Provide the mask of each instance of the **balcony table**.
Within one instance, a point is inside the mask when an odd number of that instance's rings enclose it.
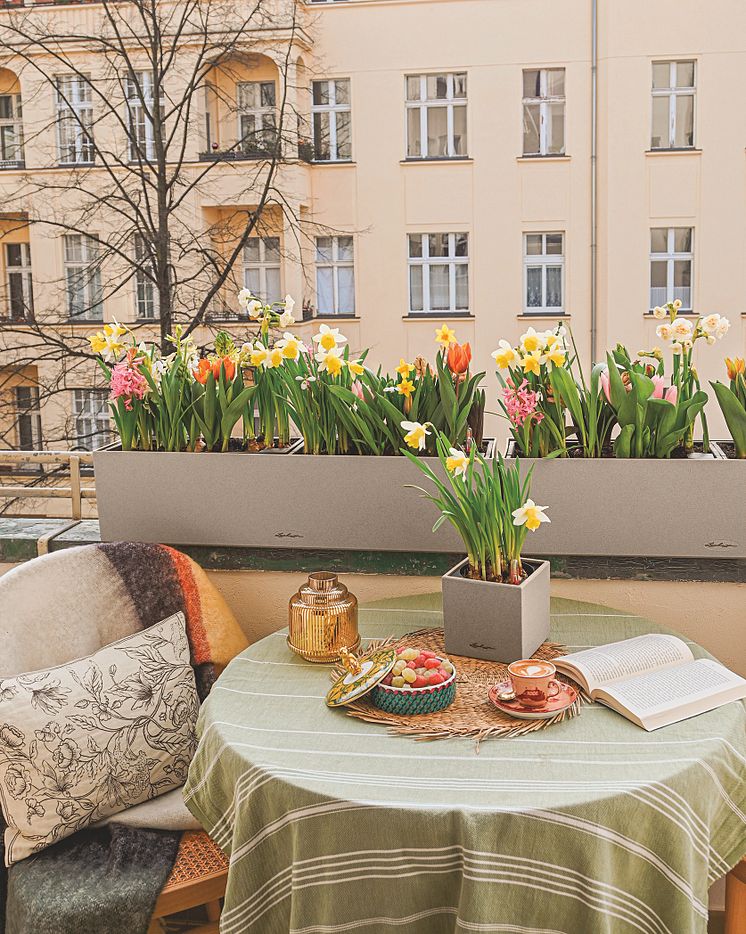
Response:
[[[476,753],[473,739],[416,741],[325,707],[330,669],[293,656],[281,630],[256,643],[230,663],[203,707],[199,725],[201,741],[185,790],[188,805],[231,858],[221,934],[291,934],[506,932],[521,934],[705,934],[708,887],[746,853],[746,706],[741,701],[649,734],[600,704],[586,706],[579,717],[515,739],[488,739]],[[599,605],[557,598],[552,603],[552,638],[574,650],[662,629],[641,618]],[[364,640],[441,624],[439,594],[388,600],[360,609],[360,627]],[[697,658],[708,653],[690,643]]]

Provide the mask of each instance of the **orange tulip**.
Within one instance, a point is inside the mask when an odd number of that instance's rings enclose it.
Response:
[[[212,366],[212,370],[216,380],[219,380],[221,364],[222,364],[225,370],[225,376],[227,381],[232,381],[235,375],[235,362],[230,357],[226,356],[213,362]]]
[[[449,346],[447,354],[447,363],[451,372],[458,375],[467,373],[471,359],[471,350],[469,342],[462,345],[454,343]]]
[[[737,358],[733,359],[726,357],[725,360],[728,376],[730,380],[735,380],[739,374],[743,375],[746,370],[746,361],[742,358]]]
[[[193,375],[197,382],[204,385],[206,383],[208,374],[211,372],[211,366],[209,361],[205,358],[200,358],[197,369],[193,370]]]

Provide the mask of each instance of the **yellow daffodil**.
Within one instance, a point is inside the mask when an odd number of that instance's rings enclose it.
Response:
[[[555,347],[562,345],[562,341],[559,335],[551,331],[547,331],[543,334],[545,345],[545,349],[549,350]]]
[[[527,331],[520,337],[520,346],[523,351],[530,354],[537,350],[542,349],[545,342],[544,335],[537,333],[533,327],[529,327]]]
[[[356,361],[348,361],[347,364],[349,370],[353,375],[358,376],[362,375],[364,372],[364,367],[361,361],[360,360]]]
[[[127,328],[121,325],[115,320],[112,324],[108,324],[104,326],[102,331],[92,335],[88,338],[92,351],[101,355],[106,362],[113,362],[119,358],[124,350],[124,344],[117,339],[127,333]]]
[[[455,332],[449,328],[447,324],[443,324],[439,329],[436,329],[435,339],[437,343],[446,348],[452,343],[456,342]]]
[[[249,361],[252,366],[257,367],[262,365],[266,366],[269,355],[269,350],[260,341],[256,341],[249,355]]]
[[[321,351],[316,354],[315,358],[320,365],[320,370],[326,370],[332,377],[340,374],[345,362],[341,355],[338,347],[334,346],[329,349],[325,352]]]
[[[561,366],[565,363],[566,355],[563,348],[559,346],[550,349],[542,355],[541,360],[544,364],[550,362],[556,366]]]
[[[490,355],[494,358],[496,364],[499,369],[506,369],[518,359],[518,355],[508,341],[504,340],[500,340],[497,350]]]
[[[548,507],[536,505],[533,500],[528,499],[522,507],[513,511],[513,524],[517,526],[525,525],[529,530],[534,531],[539,528],[540,524],[552,521],[543,513]]]
[[[522,367],[525,373],[531,372],[539,376],[542,359],[542,355],[538,350],[524,356],[521,360]]]
[[[427,429],[427,425],[418,422],[402,421],[400,426],[405,430],[404,441],[409,447],[424,450],[426,446],[426,437],[431,434]]]
[[[327,324],[322,324],[317,334],[312,337],[313,341],[319,344],[320,350],[329,351],[347,342],[347,338],[341,334],[338,328],[330,328]]]
[[[446,466],[449,472],[453,473],[456,477],[461,476],[466,480],[466,473],[469,462],[469,456],[464,452],[452,447],[450,453],[446,460]]]
[[[284,359],[285,359],[282,348],[274,346],[268,353],[265,365],[268,368],[276,368],[282,365]]]
[[[280,350],[284,359],[298,360],[300,354],[307,351],[307,349],[303,342],[296,336],[289,332],[285,332],[282,339],[276,345]]]
[[[405,378],[408,378],[410,374],[415,368],[413,364],[410,364],[405,361],[404,358],[400,358],[400,362],[398,367],[396,368],[396,372]]]
[[[397,385],[397,391],[399,394],[405,396],[408,400],[415,389],[415,385],[411,380],[404,378]]]

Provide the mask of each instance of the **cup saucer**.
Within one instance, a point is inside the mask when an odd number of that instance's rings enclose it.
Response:
[[[541,707],[532,707],[524,706],[517,701],[501,701],[497,695],[512,690],[512,683],[508,680],[492,686],[489,692],[489,699],[498,710],[518,719],[531,720],[550,719],[573,705],[578,697],[578,690],[571,685],[561,682],[561,690],[557,695],[552,697]]]

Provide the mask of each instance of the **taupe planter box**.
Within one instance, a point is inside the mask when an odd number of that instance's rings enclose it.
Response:
[[[96,492],[102,541],[130,540],[188,545],[219,545],[244,547],[459,553],[464,547],[451,524],[445,522],[435,534],[431,530],[439,514],[435,506],[406,485],[432,486],[414,464],[402,456],[320,456],[289,454],[282,456],[242,453],[176,453],[103,450],[94,453]],[[434,469],[441,470],[437,458],[427,459]]]
[[[446,651],[452,654],[509,663],[519,659],[530,657],[548,636],[550,624],[550,565],[544,561],[523,561],[524,567],[532,567],[532,573],[519,585],[472,580],[462,576],[461,571],[468,562],[464,559],[442,577],[444,631]]]
[[[525,550],[532,555],[558,555],[746,558],[746,462],[721,459],[672,459],[668,460],[559,458],[553,459],[521,458],[521,468],[534,467],[531,496],[536,503],[547,506],[551,523],[527,535]]]

